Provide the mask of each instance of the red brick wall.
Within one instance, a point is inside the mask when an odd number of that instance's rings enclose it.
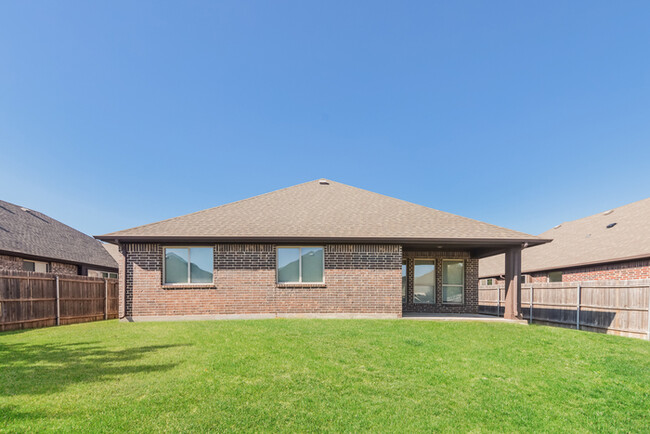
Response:
[[[276,246],[272,244],[216,244],[214,250],[214,284],[208,287],[194,285],[181,288],[170,288],[162,286],[162,246],[158,244],[127,244],[122,247],[126,253],[125,292],[126,316],[249,314],[379,314],[396,317],[401,315],[401,245],[345,245],[333,244],[324,246],[325,264],[324,276],[325,284],[276,284],[275,257]]]
[[[625,280],[650,279],[650,258],[644,260],[640,260],[594,266],[564,270],[562,281],[580,281],[603,280]]]
[[[562,281],[566,282],[575,281],[621,280],[650,279],[650,259],[628,261],[590,266],[577,268],[569,268],[562,270],[555,270],[563,272]],[[531,273],[529,282],[548,282],[548,271]],[[499,283],[503,283],[503,279],[497,279]]]

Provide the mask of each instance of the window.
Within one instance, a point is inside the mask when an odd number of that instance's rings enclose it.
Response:
[[[24,260],[23,263],[23,270],[26,271],[30,271],[34,272],[45,273],[49,272],[49,264],[45,262]]]
[[[188,284],[192,283],[201,284],[206,284],[213,283],[213,249],[209,247],[170,247],[164,249],[164,284]]]
[[[563,271],[555,271],[553,272],[549,272],[548,277],[548,282],[562,282]]]
[[[435,302],[435,260],[415,260],[414,269],[414,297],[413,302],[420,304],[431,304]]]
[[[460,260],[444,260],[443,263],[443,292],[442,290],[443,303],[458,304],[463,304],[464,284],[464,261]]]
[[[278,283],[323,283],[324,257],[322,247],[277,247],[277,279]]]
[[[491,279],[486,279],[485,282],[486,285],[493,285],[493,279],[489,278]]]
[[[524,274],[521,274],[521,283],[528,283],[528,276]]]
[[[402,304],[406,303],[407,299],[407,264],[406,260],[403,260],[402,263]]]
[[[118,274],[113,272],[107,272],[96,270],[88,270],[88,276],[90,277],[105,278],[112,278],[116,279],[118,276]]]

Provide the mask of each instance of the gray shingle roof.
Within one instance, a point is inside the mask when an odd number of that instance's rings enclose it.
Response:
[[[106,267],[117,268],[117,264],[110,255],[97,240],[70,227],[42,213],[0,200],[0,251],[46,258],[68,262]]]
[[[643,200],[577,220],[563,223],[541,234],[540,237],[554,239],[551,243],[526,249],[522,252],[522,272],[541,271],[645,257],[650,257],[650,198]],[[480,260],[478,274],[482,277],[498,276],[504,273],[504,255],[499,255]],[[610,229],[606,226],[615,223]]]
[[[312,181],[251,198],[186,215],[96,237],[105,240],[192,238],[238,239],[358,239],[407,240],[507,240],[512,241],[521,240],[536,243],[544,241],[536,237],[482,222],[429,208],[332,181],[323,184],[318,181]]]

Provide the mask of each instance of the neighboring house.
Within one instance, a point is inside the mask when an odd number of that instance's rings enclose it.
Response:
[[[102,247],[108,252],[115,261],[116,265],[119,264],[123,257],[119,250],[118,246],[112,244],[106,243],[101,243]],[[113,272],[102,271],[96,270],[89,270],[88,275],[92,277],[109,278],[118,278],[118,274],[117,270]]]
[[[577,220],[560,224],[540,235],[543,238],[552,238],[554,242],[523,250],[522,257],[522,271],[528,282],[549,282],[572,281],[650,279],[650,198]],[[504,275],[503,256],[496,256],[480,260],[479,273],[484,285],[499,280]]]
[[[93,275],[93,273],[116,273],[118,268],[117,263],[98,241],[40,212],[6,202],[0,200],[0,270],[45,272],[63,275]]]
[[[366,317],[400,317],[403,312],[433,312],[476,313],[478,308],[478,258],[507,250],[510,260],[517,262],[524,244],[537,245],[548,240],[440,211],[331,181],[317,180],[187,215],[96,237],[107,242],[118,244],[124,256],[119,268],[124,269],[120,305],[121,315],[137,319],[155,316],[271,317],[276,316]],[[517,270],[515,266],[511,281],[515,282]]]

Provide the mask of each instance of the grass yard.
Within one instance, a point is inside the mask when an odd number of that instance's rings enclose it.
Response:
[[[646,341],[548,327],[501,324],[411,321],[337,320],[262,320],[154,323],[122,323],[111,321],[0,334],[0,431],[232,431],[626,431],[647,432],[650,427],[650,344]]]

